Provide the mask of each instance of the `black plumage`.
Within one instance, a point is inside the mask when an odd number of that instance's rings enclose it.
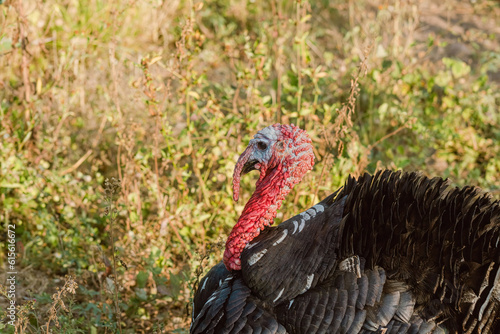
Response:
[[[241,255],[242,271],[230,273],[221,263],[201,281],[194,300],[192,333],[229,333],[241,327],[241,332],[257,333],[266,330],[270,333],[422,333],[447,331],[454,333],[500,333],[500,204],[489,195],[473,187],[458,188],[450,186],[448,181],[437,178],[430,179],[420,174],[383,171],[374,176],[366,174],[358,179],[349,178],[343,187],[312,208],[275,227],[267,228],[248,245]],[[245,308],[248,304],[254,307],[250,313]]]

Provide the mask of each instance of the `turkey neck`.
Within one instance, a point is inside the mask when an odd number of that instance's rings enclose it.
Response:
[[[273,169],[258,183],[255,191],[246,205],[237,223],[233,228],[226,243],[226,249],[224,255],[224,262],[228,270],[241,270],[240,256],[246,245],[259,235],[264,228],[273,224],[277,211],[281,206],[281,202],[294,186],[294,182],[282,171],[282,167],[279,165]]]

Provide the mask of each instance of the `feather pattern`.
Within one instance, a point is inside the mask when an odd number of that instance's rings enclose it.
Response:
[[[235,277],[222,285],[206,283],[203,291],[197,289],[192,334],[223,328],[248,328],[255,325],[248,315],[261,312],[267,327],[285,333],[410,333],[471,332],[495,333],[499,331],[500,304],[497,291],[500,284],[500,255],[498,245],[500,234],[500,204],[476,188],[466,187],[462,189],[450,187],[448,182],[438,178],[429,179],[417,173],[405,173],[384,171],[373,176],[366,174],[357,180],[350,178],[342,188],[309,210],[290,219],[276,227],[268,227],[243,251],[241,259],[242,269]],[[219,270],[208,274],[200,283],[218,281],[234,275],[218,264]],[[248,261],[256,254],[261,254],[265,249],[264,255],[253,266]],[[204,294],[205,305],[200,309],[201,299],[197,297]],[[305,227],[298,232],[302,219]],[[205,302],[213,298],[209,308]],[[253,309],[244,309],[251,303]]]

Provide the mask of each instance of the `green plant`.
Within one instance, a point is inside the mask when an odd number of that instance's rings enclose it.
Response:
[[[37,300],[36,304],[21,304],[27,311],[25,332],[44,333],[59,278],[71,274],[79,288],[62,298],[68,311],[57,308],[55,316],[61,327],[48,323],[54,331],[104,333],[117,331],[186,333],[190,320],[189,304],[198,278],[221,259],[224,241],[254,187],[253,177],[243,179],[240,203],[232,202],[231,178],[235,162],[256,130],[275,122],[299,124],[311,134],[316,152],[316,166],[283,204],[276,223],[305,208],[343,184],[348,175],[385,168],[423,171],[427,175],[449,177],[458,185],[477,185],[500,198],[500,129],[498,75],[500,60],[498,40],[487,22],[498,17],[500,8],[495,2],[459,3],[471,15],[461,15],[453,8],[434,6],[436,13],[423,12],[425,2],[409,1],[293,1],[185,0],[60,2],[51,0],[40,3],[13,0],[0,5],[0,219],[5,224],[15,224],[19,295]],[[430,32],[423,29],[425,19],[447,17],[450,22]],[[6,243],[0,243],[0,267],[5,265]]]

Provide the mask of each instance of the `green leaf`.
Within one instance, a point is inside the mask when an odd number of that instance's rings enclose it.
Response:
[[[12,42],[11,38],[9,38],[3,37],[0,41],[0,54],[3,54],[9,52],[11,49],[12,51]]]
[[[435,82],[438,86],[445,87],[451,82],[452,78],[449,72],[445,71],[440,71],[437,75],[435,79]]]
[[[21,188],[22,186],[22,184],[16,183],[6,183],[2,182],[1,184],[0,182],[0,188]]]
[[[145,289],[141,288],[138,288],[134,290],[136,295],[139,299],[144,301],[148,299],[147,293],[146,293]]]
[[[470,66],[465,63],[460,61],[453,64],[452,68],[452,72],[455,77],[459,78],[465,76],[469,74],[471,70]]]
[[[459,78],[464,76],[470,73],[471,69],[470,66],[463,62],[463,61],[445,57],[442,60],[446,67],[451,70],[454,77]]]
[[[136,279],[136,283],[139,288],[144,288],[146,285],[147,281],[149,277],[149,272],[145,271],[141,271],[137,274]]]

